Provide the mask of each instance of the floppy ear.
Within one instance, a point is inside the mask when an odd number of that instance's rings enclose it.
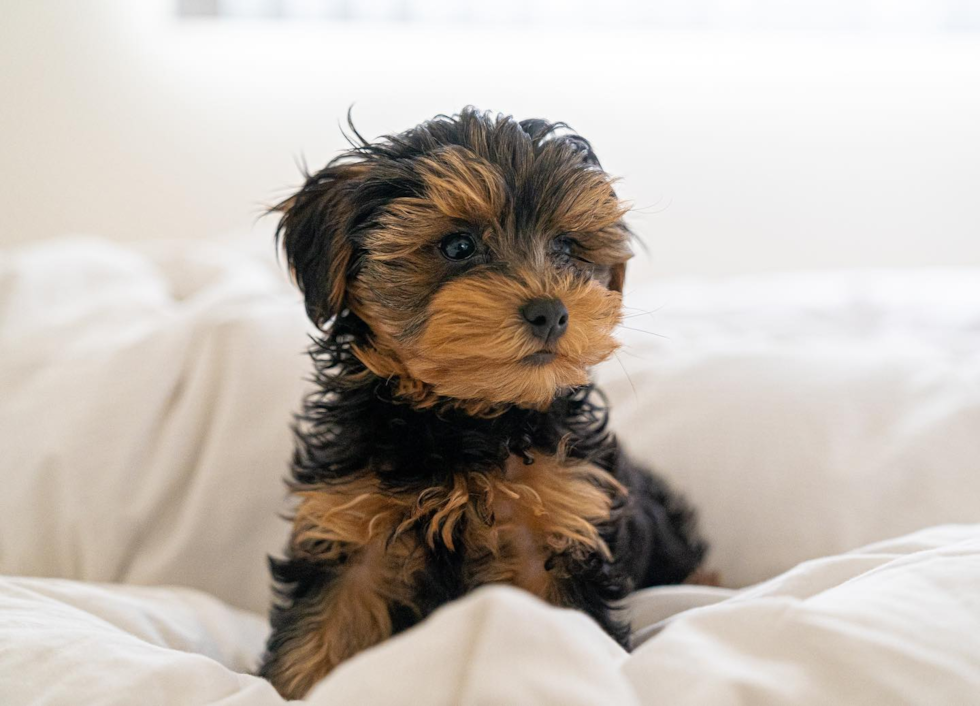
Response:
[[[621,220],[619,224],[619,229],[623,237],[623,240],[619,254],[623,257],[623,261],[610,267],[609,280],[607,286],[609,290],[618,292],[622,294],[624,289],[627,261],[633,257],[633,250],[630,244],[637,238],[629,227]]]
[[[620,264],[614,265],[610,268],[610,276],[608,285],[608,289],[622,294],[624,285],[626,272],[626,266],[625,262]]]
[[[272,210],[283,212],[275,236],[282,242],[290,269],[299,288],[304,294],[307,314],[318,328],[323,328],[328,321],[346,307],[347,284],[355,262],[356,247],[350,236],[355,220],[355,202],[353,197],[357,184],[357,176],[364,171],[355,164],[331,165],[309,177],[301,190]]]

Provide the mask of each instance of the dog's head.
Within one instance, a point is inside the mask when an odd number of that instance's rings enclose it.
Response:
[[[279,234],[313,322],[325,329],[333,316],[355,316],[367,325],[368,335],[353,344],[354,353],[373,374],[396,381],[398,393],[418,405],[429,406],[448,399],[470,409],[485,410],[509,404],[532,408],[546,408],[562,390],[587,383],[587,368],[609,357],[617,345],[611,334],[619,320],[630,233],[622,219],[625,210],[586,139],[569,133],[562,123],[497,117],[467,109],[453,117],[440,116],[406,132],[371,143],[364,141],[309,178],[301,190],[281,205]]]

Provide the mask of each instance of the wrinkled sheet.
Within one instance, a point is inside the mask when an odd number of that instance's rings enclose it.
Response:
[[[309,693],[306,703],[465,706],[473,704],[583,706],[774,704],[974,704],[980,691],[980,526],[946,526],[802,565],[766,583],[740,591],[685,586],[646,590],[634,596],[630,605],[642,644],[628,655],[583,614],[552,607],[515,588],[487,587],[443,608],[420,625],[344,663]],[[260,617],[236,610],[194,590],[97,585],[56,579],[8,578],[0,580],[0,703],[21,705],[198,704],[272,705],[283,702],[266,682],[247,674],[260,652],[266,625]]]
[[[693,499],[713,548],[708,562],[732,588],[787,574],[744,591],[683,587],[644,592],[633,600],[640,648],[628,658],[582,615],[552,609],[512,589],[490,588],[446,608],[418,628],[344,665],[309,697],[316,703],[709,703],[970,702],[978,692],[978,529],[980,501],[980,273],[973,269],[901,272],[836,272],[628,284],[621,351],[597,372],[613,404],[612,423],[633,455],[657,468]],[[64,238],[0,254],[0,575],[0,673],[0,704],[117,703],[278,703],[268,685],[247,675],[261,650],[269,593],[265,556],[280,551],[286,538],[284,477],[291,448],[289,423],[308,384],[308,325],[299,297],[271,256],[211,243],[126,246],[89,238]],[[939,524],[945,527],[848,554],[845,550]]]

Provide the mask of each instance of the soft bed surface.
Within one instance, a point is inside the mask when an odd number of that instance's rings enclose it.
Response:
[[[302,306],[274,262],[205,243],[139,250],[87,238],[66,238],[0,256],[0,499],[0,572],[135,584],[177,584],[199,588],[240,607],[263,612],[270,600],[265,557],[283,548],[289,526],[281,518],[291,443],[289,425],[303,395],[308,331]]]
[[[711,560],[728,585],[747,585],[767,578],[803,560],[836,553],[943,522],[980,522],[980,279],[980,269],[820,272],[733,278],[718,281],[684,280],[638,284],[626,293],[627,317],[620,335],[626,346],[601,371],[602,385],[613,401],[612,423],[633,455],[649,461],[694,498],[713,548]]]
[[[713,549],[708,561],[730,588],[770,581],[743,591],[680,587],[640,594],[633,602],[641,648],[627,657],[583,616],[550,608],[516,591],[492,587],[444,609],[422,626],[345,664],[309,697],[314,703],[813,703],[866,702],[971,703],[977,694],[980,501],[980,271],[966,270],[832,273],[628,284],[622,350],[597,372],[613,406],[612,422],[630,452],[671,479],[697,506]],[[283,482],[291,447],[289,424],[306,387],[308,326],[299,297],[262,242],[262,256],[211,243],[129,247],[89,238],[66,238],[0,254],[0,572],[11,577],[0,581],[0,704],[279,703],[269,686],[247,675],[261,650],[269,595],[265,556],[280,551],[287,534]],[[849,549],[938,525],[949,525],[849,554]]]
[[[693,587],[654,589],[637,594],[631,602],[642,645],[628,656],[585,616],[549,606],[513,588],[487,587],[441,610],[419,626],[347,662],[316,687],[305,700],[311,704],[526,705],[746,704],[909,703],[975,704],[980,679],[980,526],[948,526],[807,563],[766,583],[739,592]],[[212,704],[247,706],[283,703],[266,682],[245,674],[261,650],[264,623],[259,617],[235,610],[194,590],[103,586],[53,579],[6,578],[0,581],[0,703],[21,705]]]
[[[289,425],[306,386],[308,327],[300,298],[273,256],[271,235],[256,242],[257,255],[240,246],[185,242],[136,247],[76,236],[0,253],[0,558],[2,573],[142,584],[177,584],[202,589],[235,606],[264,613],[269,599],[265,555],[281,550],[287,535],[283,483],[291,448]],[[597,374],[612,403],[611,423],[628,449],[691,496],[713,548],[709,561],[729,587],[757,583],[808,559],[833,554],[940,523],[980,523],[980,269],[900,272],[840,272],[760,276],[711,281],[627,282],[624,346]]]

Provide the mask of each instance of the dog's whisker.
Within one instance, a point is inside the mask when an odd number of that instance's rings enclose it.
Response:
[[[628,371],[625,365],[619,357],[618,353],[613,353],[616,359],[623,371],[632,389],[634,398],[637,402],[639,400],[636,388]]]
[[[642,308],[623,305],[622,309],[628,309],[638,311],[649,314],[653,314],[659,312],[667,306],[667,302],[655,308],[650,310],[646,309],[642,309]]]
[[[638,360],[647,361],[654,360],[654,357],[639,354],[630,350],[629,351],[627,346],[621,346],[618,352]]]
[[[668,336],[654,332],[635,328],[627,326],[620,324],[619,327],[621,328],[646,334],[669,340],[672,339]]]
[[[652,204],[645,206],[633,207],[630,211],[642,215],[656,215],[662,213],[672,206],[672,199],[667,199],[667,203],[661,207],[657,206],[665,199],[661,198]]]

